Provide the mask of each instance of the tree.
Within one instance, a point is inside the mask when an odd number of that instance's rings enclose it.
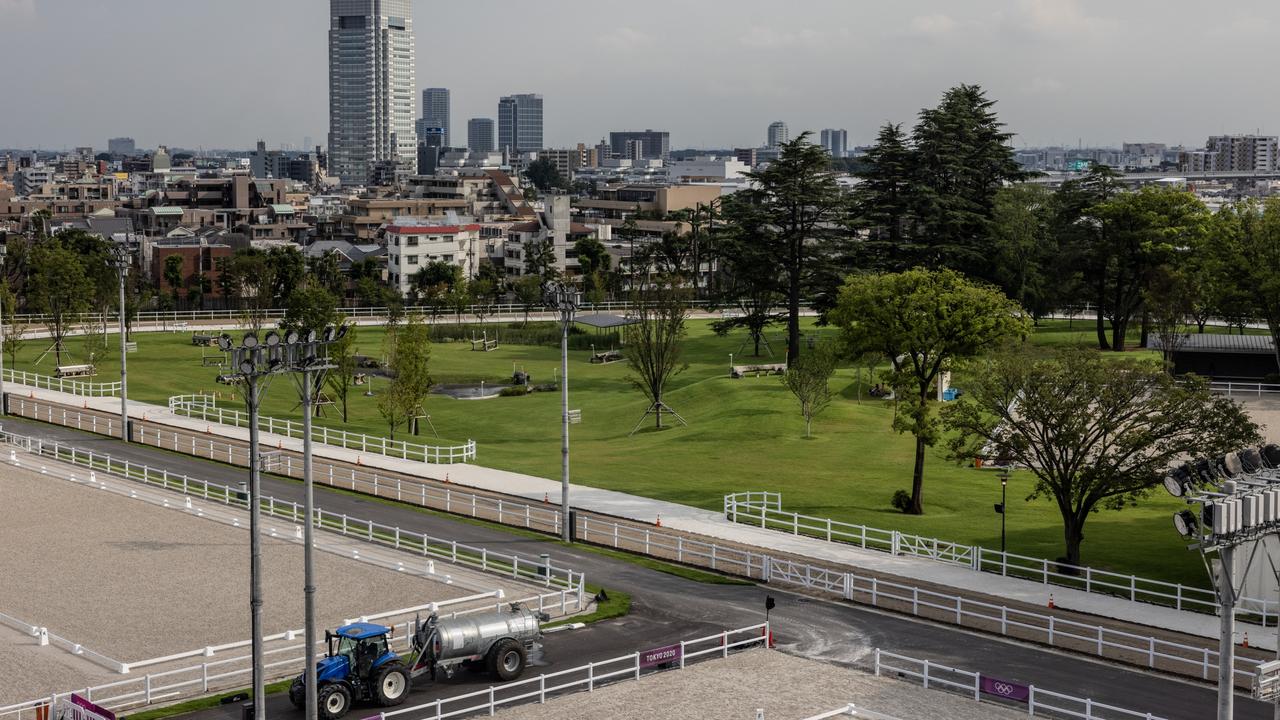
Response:
[[[176,308],[180,297],[179,290],[184,284],[183,273],[184,258],[179,254],[171,254],[165,257],[162,271],[164,279],[169,288],[171,298]]]
[[[6,276],[0,283],[0,300],[3,304],[3,314],[0,318],[4,338],[2,351],[9,357],[9,368],[16,368],[16,356],[25,343],[25,337],[28,331],[27,326],[18,322],[17,296],[10,288],[9,280]]]
[[[543,285],[540,277],[536,275],[521,275],[512,284],[512,289],[518,302],[522,307],[524,314],[523,324],[527,326],[531,309],[543,301]]]
[[[801,355],[795,363],[788,366],[781,380],[799,402],[802,416],[805,421],[805,438],[811,437],[812,420],[829,405],[831,398],[829,382],[836,368],[837,353],[830,342],[822,342],[812,351]]]
[[[1222,212],[1230,212],[1234,230],[1220,239],[1225,266],[1231,269],[1232,274],[1224,278],[1238,308],[1232,314],[1257,316],[1266,322],[1271,336],[1278,369],[1280,369],[1280,277],[1275,270],[1280,267],[1280,200],[1269,199],[1260,206],[1252,202],[1243,203]],[[1237,321],[1243,324],[1243,316]]]
[[[86,272],[79,255],[63,245],[56,237],[39,242],[32,250],[30,259],[31,271],[27,289],[27,300],[33,311],[45,315],[45,326],[53,343],[57,365],[63,365],[64,340],[77,315],[88,310],[93,296],[93,285]]]
[[[583,291],[589,295],[603,290],[603,277],[610,271],[612,264],[612,259],[603,243],[593,235],[577,240],[574,245],[574,252],[577,257],[584,283]]]
[[[1081,284],[1087,289],[1087,297],[1092,300],[1095,310],[1095,329],[1100,349],[1110,349],[1105,330],[1105,320],[1109,297],[1108,286],[1111,252],[1107,237],[1107,228],[1094,213],[1095,208],[1105,203],[1124,190],[1117,172],[1108,166],[1093,164],[1086,176],[1067,180],[1055,195],[1056,212],[1053,221],[1053,230],[1066,265],[1080,268],[1082,272]],[[1064,297],[1067,293],[1059,292],[1058,297]]]
[[[543,240],[532,239],[524,243],[525,267],[525,274],[538,276],[544,284],[554,282],[559,276],[553,239],[549,237]]]
[[[759,239],[759,229],[753,226],[745,225],[731,228],[722,239],[723,258],[720,264],[722,291],[718,299],[722,303],[736,307],[738,312],[713,322],[712,327],[717,334],[724,335],[739,327],[746,329],[753,346],[753,355],[759,356],[766,329],[770,326],[785,321],[787,315],[779,310],[786,297],[783,292],[784,280],[778,268],[773,262],[768,250]]]
[[[778,159],[759,172],[747,173],[752,183],[750,187],[735,193],[725,203],[725,214],[736,226],[751,228],[769,254],[771,263],[781,271],[784,281],[782,288],[787,300],[787,362],[794,362],[800,351],[800,303],[812,280],[833,258],[832,246],[841,233],[837,224],[845,211],[843,194],[830,167],[829,158],[824,149],[808,142],[808,133],[802,133],[798,138],[783,145]]]
[[[394,439],[395,429],[420,414],[433,382],[429,369],[431,348],[428,329],[420,316],[410,316],[405,324],[398,330],[395,350],[390,367],[393,379],[378,401],[379,412],[388,423],[391,439]]]
[[[893,426],[899,432],[910,432],[916,439],[911,501],[907,513],[923,514],[922,486],[925,448],[937,443],[939,427],[929,405],[929,389],[939,374],[949,369],[954,362],[989,350],[1006,340],[1029,331],[1021,309],[996,288],[968,280],[953,270],[933,271],[919,268],[900,273],[850,277],[841,291],[831,320],[843,329],[846,342],[854,350],[876,350],[891,361],[890,385],[901,392],[912,391],[914,399],[898,404]]]
[[[909,260],[904,253],[910,233],[910,225],[916,192],[915,161],[907,136],[898,124],[886,123],[880,130],[876,141],[863,158],[863,168],[857,174],[862,181],[853,190],[854,216],[857,226],[867,230],[867,239],[863,246],[868,256],[866,262],[877,269],[888,270],[907,270]]]
[[[548,193],[557,189],[568,189],[568,185],[555,164],[549,158],[540,157],[529,164],[525,170],[525,175],[537,190],[541,193]]]
[[[413,294],[415,300],[424,300],[443,286],[444,293],[463,280],[462,268],[455,264],[438,260],[434,260],[419,268],[410,278],[410,290]]]
[[[354,376],[358,368],[356,360],[356,338],[359,327],[353,322],[343,319],[339,324],[346,329],[345,334],[329,346],[328,360],[334,365],[326,377],[326,385],[332,390],[341,410],[343,424],[349,421],[348,405],[348,397],[354,381]]]
[[[643,284],[632,293],[632,319],[637,322],[624,327],[624,336],[627,349],[625,356],[631,371],[628,381],[643,393],[650,403],[641,421],[650,414],[655,415],[655,427],[661,430],[663,410],[684,422],[663,400],[668,381],[687,367],[681,360],[685,323],[688,314],[685,291],[665,278],[657,278],[654,282]]]
[[[460,281],[450,287],[445,297],[447,305],[454,311],[456,322],[461,324],[462,320],[462,316],[471,305],[474,299],[472,288],[473,283],[469,283],[465,281]]]
[[[1054,209],[1053,194],[1041,185],[1018,184],[997,191],[994,202],[991,230],[994,252],[991,258],[992,276],[1010,298],[1029,311],[1036,320],[1057,309],[1058,298],[1052,276],[1071,272],[1064,265],[1051,229]]]
[[[947,90],[937,107],[921,111],[912,132],[915,190],[911,195],[917,229],[911,240],[911,261],[930,268],[946,267],[960,270],[976,277],[991,279],[991,269],[987,251],[988,225],[993,213],[996,193],[1005,183],[1023,180],[1028,176],[1015,161],[1011,144],[1012,134],[1005,132],[993,109],[995,104],[978,85],[960,85]]]
[[[1184,273],[1165,263],[1153,270],[1144,295],[1144,304],[1149,310],[1160,346],[1164,368],[1168,373],[1173,373],[1172,355],[1184,345],[1188,337],[1182,328],[1193,307],[1189,284]]]
[[[309,264],[310,277],[320,286],[339,299],[344,298],[346,294],[346,280],[342,273],[338,252],[333,249],[319,257],[312,259]]]
[[[1027,469],[1037,480],[1031,498],[1046,497],[1056,505],[1063,520],[1066,563],[1079,566],[1086,519],[1100,509],[1120,510],[1147,496],[1173,461],[1189,457],[1214,456],[1260,441],[1257,425],[1231,399],[1211,394],[1205,382],[1197,378],[1176,379],[1138,361],[1106,359],[1093,352],[1073,350],[1044,359],[1020,354],[999,357],[971,376],[964,398],[944,408],[945,425],[956,434],[950,444],[950,455],[959,459],[993,453]]]
[[[282,329],[299,331],[312,330],[320,331],[327,327],[340,323],[340,317],[337,311],[337,298],[317,281],[309,281],[296,289],[289,295],[284,319],[281,324]]]

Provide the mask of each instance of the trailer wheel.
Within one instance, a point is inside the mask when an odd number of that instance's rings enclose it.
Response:
[[[382,706],[393,706],[401,704],[406,700],[409,689],[409,676],[404,666],[398,663],[388,663],[380,668],[375,672],[371,688],[376,702]]]
[[[299,710],[305,710],[305,684],[302,677],[297,677],[291,684],[289,691],[289,698],[292,705]]]
[[[488,670],[496,678],[503,681],[509,681],[519,677],[525,667],[527,659],[526,652],[522,644],[512,639],[508,638],[499,641],[490,649],[487,659]]]
[[[341,683],[330,683],[319,687],[317,698],[317,708],[319,716],[324,720],[338,720],[347,713],[351,705],[351,692]]]

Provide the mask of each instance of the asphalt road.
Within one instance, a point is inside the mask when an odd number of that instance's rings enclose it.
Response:
[[[493,549],[537,555],[543,553],[585,573],[590,583],[632,594],[632,612],[627,617],[547,636],[536,671],[548,672],[761,622],[766,594],[778,599],[771,618],[780,650],[835,663],[868,666],[873,647],[985,674],[1175,720],[1200,720],[1216,716],[1215,689],[1175,678],[845,604],[813,599],[762,586],[700,583],[545,539],[536,539],[334,491],[317,484],[315,504],[328,510]],[[34,422],[5,417],[4,430],[55,440],[232,486],[246,479],[245,470],[147,447]],[[410,704],[487,688],[491,684],[486,676],[461,673],[446,683],[417,682]],[[297,481],[264,476],[263,492],[280,498],[301,501],[302,485]],[[1270,707],[1238,695],[1236,718],[1272,718]],[[269,698],[269,713],[283,717],[300,717],[283,696]],[[239,707],[225,706],[191,715],[203,719],[239,717]],[[832,698],[836,704],[854,699]]]

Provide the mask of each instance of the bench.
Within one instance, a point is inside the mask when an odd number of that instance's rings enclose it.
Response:
[[[736,365],[731,366],[731,378],[738,379],[752,373],[758,376],[761,374],[770,375],[781,375],[785,373],[787,369],[786,363],[774,363],[770,364]]]
[[[76,365],[71,365],[57,366],[55,370],[55,376],[59,378],[68,378],[92,376],[96,374],[96,370],[94,366],[90,364],[80,364]]]
[[[217,337],[210,334],[193,334],[191,337],[191,342],[193,346],[213,346],[217,344]]]
[[[598,352],[593,353],[589,360],[591,363],[606,364],[623,360],[622,352],[615,350]]]

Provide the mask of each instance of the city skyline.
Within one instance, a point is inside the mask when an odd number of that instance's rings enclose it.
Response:
[[[1246,1],[1207,17],[1189,3],[1020,0],[974,2],[960,7],[934,0],[895,7],[813,0],[787,16],[761,24],[763,2],[739,2],[729,14],[720,1],[688,6],[657,0],[655,11],[638,18],[618,2],[593,3],[590,17],[576,4],[557,5],[526,19],[531,38],[550,28],[591,28],[579,52],[552,53],[514,74],[507,65],[439,62],[484,42],[486,27],[499,27],[514,5],[428,4],[414,0],[415,11],[433,17],[432,54],[419,53],[416,94],[428,86],[452,89],[454,116],[492,117],[499,96],[535,92],[547,98],[546,145],[594,144],[611,131],[657,126],[671,131],[672,148],[761,146],[769,121],[783,119],[794,136],[805,129],[848,128],[850,145],[866,144],[886,120],[911,125],[918,109],[934,104],[946,88],[963,82],[983,84],[1018,145],[1107,145],[1146,141],[1199,145],[1207,135],[1280,131],[1280,100],[1251,91],[1269,81],[1264,45],[1244,41],[1270,36],[1280,23],[1280,8]],[[8,97],[41,97],[12,110],[0,135],[0,146],[62,148],[105,145],[108,137],[131,136],[142,146],[250,148],[259,136],[274,147],[327,136],[325,57],[328,15],[321,3],[283,0],[264,5],[232,0],[206,7],[149,0],[122,0],[107,7],[81,0],[46,5],[28,0],[0,0],[0,37],[15,54],[41,57],[40,72],[10,74],[0,84]],[[201,111],[175,126],[173,114],[155,111],[152,89],[160,85],[198,89]],[[148,83],[107,82],[83,69],[105,57],[120,71],[146,71]],[[1170,64],[1170,56],[1184,53],[1173,40],[1191,22],[1198,28],[1196,59]],[[243,77],[260,77],[273,67],[287,80],[265,95],[245,90]],[[1214,87],[1214,104],[1175,102],[1196,87]],[[158,61],[206,53],[222,54],[216,64]],[[609,52],[611,63],[581,63],[581,53]],[[183,28],[198,28],[205,43],[192,45]],[[41,44],[52,33],[61,38],[55,54]]]

